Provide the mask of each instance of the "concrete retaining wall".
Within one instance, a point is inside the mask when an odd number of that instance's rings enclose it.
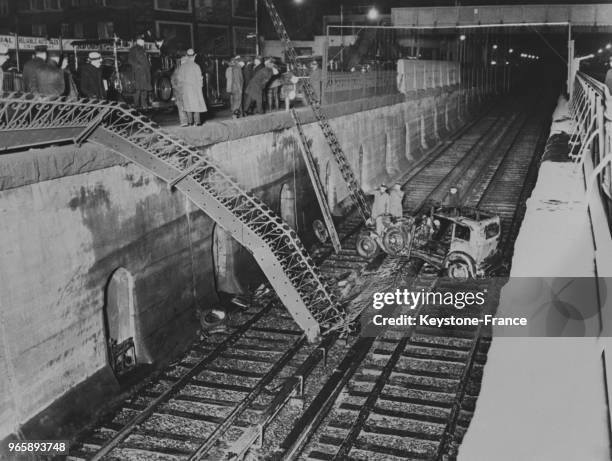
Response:
[[[180,194],[169,191],[162,181],[110,151],[85,145],[56,147],[0,156],[0,230],[5,244],[0,250],[0,438],[16,430],[18,425],[36,416],[44,426],[44,408],[108,366],[104,322],[105,287],[116,268],[124,267],[133,277],[135,331],[142,346],[140,359],[160,365],[177,355],[193,339],[197,324],[194,307],[215,299],[211,238],[214,223]],[[459,126],[464,98],[457,88],[416,93],[400,101],[397,96],[329,108],[332,124],[357,175],[367,190],[400,174],[450,130]],[[288,112],[211,124],[200,128],[172,129],[177,135],[207,151],[220,165],[277,210],[282,186],[287,183],[296,190],[299,230],[306,242],[312,240],[310,223],[317,214],[316,202],[301,158],[297,136]],[[346,188],[317,124],[304,126],[333,206],[347,197]],[[89,395],[90,408],[108,395]],[[300,118],[313,122],[309,109],[300,111]]]

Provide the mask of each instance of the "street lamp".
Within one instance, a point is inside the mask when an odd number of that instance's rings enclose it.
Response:
[[[379,18],[379,13],[376,7],[371,7],[367,14],[368,19],[373,20],[375,20]]]

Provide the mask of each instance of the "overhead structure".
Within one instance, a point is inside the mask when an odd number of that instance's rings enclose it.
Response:
[[[365,195],[337,138],[334,131],[331,127],[327,118],[321,108],[319,99],[317,97],[313,87],[308,79],[303,79],[303,87],[307,100],[313,111],[323,132],[325,138],[337,163],[343,178],[346,183],[349,193],[364,221],[370,217],[370,207]],[[273,0],[263,0],[265,4],[277,33],[281,41],[285,47],[286,55],[291,64],[298,74],[302,72],[302,76],[306,76],[304,71],[298,66],[297,58],[297,54],[292,44],[285,27],[272,1]]]
[[[572,28],[579,27],[586,30],[594,28],[612,30],[612,3],[602,3],[600,4],[535,5],[496,5],[486,6],[482,5],[466,6],[432,7],[408,7],[392,8],[392,22],[395,27],[444,28],[455,28],[480,26],[485,27],[506,27],[512,25],[518,26],[539,24],[553,26],[557,25],[561,26],[571,24]]]
[[[37,98],[30,95],[0,93],[0,150],[12,150],[53,143],[71,141],[79,144],[88,141],[102,145],[144,168],[185,194],[220,226],[251,252],[279,297],[299,326],[303,329],[309,340],[314,341],[320,334],[345,326],[343,313],[338,309],[336,301],[294,230],[254,195],[242,189],[236,181],[222,171],[208,155],[163,131],[146,117],[122,104],[105,101],[89,100],[67,101],[63,98]]]

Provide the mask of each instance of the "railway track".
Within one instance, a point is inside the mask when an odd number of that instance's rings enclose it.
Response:
[[[356,342],[348,355],[359,359],[345,363],[341,370],[331,378],[283,442],[279,459],[338,460],[352,459],[385,460],[430,459],[453,459],[471,418],[490,341],[482,336],[482,326],[471,327],[434,328],[417,326],[403,329],[388,328],[376,338],[363,338]],[[444,175],[444,169],[432,169],[429,178],[436,175],[437,188],[420,196],[414,209],[419,213],[428,202],[436,202],[448,184],[461,184],[463,205],[501,210],[504,247],[511,247],[513,240],[511,233],[520,210],[516,208],[531,186],[530,168],[533,164],[534,152],[541,147],[543,126],[537,117],[527,115],[512,118],[506,129],[485,134],[474,145],[474,155],[466,155],[454,169]],[[399,287],[408,287],[411,291],[430,290],[435,287],[449,291],[466,291],[465,283],[441,280],[424,265],[417,265],[409,269],[400,282],[395,278],[386,291],[393,291]],[[479,316],[494,311],[498,293],[494,281],[470,282],[471,289],[488,290],[489,307],[472,312],[451,310],[453,316]],[[438,317],[448,316],[448,307],[427,306],[427,314]],[[393,271],[402,273],[410,262],[396,260]],[[417,316],[424,310],[422,306],[412,314]],[[485,151],[491,154],[483,161]]]
[[[293,398],[301,395],[306,381],[325,360],[329,351],[337,345],[338,333],[331,333],[318,345],[308,345],[301,331],[272,294],[257,295],[249,309],[232,317],[228,331],[213,334],[206,340],[193,346],[179,363],[163,371],[155,381],[144,387],[119,410],[105,419],[71,450],[70,460],[121,460],[239,459],[252,446],[262,442],[264,430]],[[498,109],[478,119],[458,136],[423,160],[404,180],[408,188],[408,207],[412,210],[423,208],[427,202],[440,200],[448,186],[469,177],[469,170],[483,173],[490,163],[485,155],[488,146],[501,143],[517,126],[518,115],[503,127],[504,109]],[[324,247],[318,254],[324,276],[334,279],[349,271],[360,272],[369,264],[354,251],[355,236],[362,220],[354,213],[338,227],[344,250],[331,256]],[[359,372],[354,368],[349,376],[370,376],[365,382],[370,383],[374,374],[365,372],[371,347],[378,364],[382,361],[379,352],[398,346],[393,339],[383,337],[375,341],[369,338],[361,343],[359,350],[349,349],[348,366],[353,367],[366,357]],[[431,342],[431,335],[418,333],[419,342],[409,344],[430,357],[464,356],[469,340],[461,337],[448,341]],[[413,267],[412,261],[388,258],[379,266],[414,279],[415,286],[432,286],[437,280],[437,274]],[[351,452],[360,441],[360,429],[341,450]],[[364,286],[364,293],[381,285],[374,280]],[[403,349],[395,361],[400,364],[407,340],[399,339]],[[338,359],[337,368],[342,370],[347,359]],[[369,410],[365,422],[374,413],[375,405]],[[395,376],[394,366],[386,366],[392,371],[388,378]],[[430,377],[436,382],[451,378]]]

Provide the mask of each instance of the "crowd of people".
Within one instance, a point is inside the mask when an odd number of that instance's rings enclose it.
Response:
[[[50,50],[44,45],[38,45],[34,48],[33,57],[23,65],[22,79],[23,91],[40,96],[63,96],[70,100],[82,97],[97,99],[106,99],[109,90],[107,81],[103,77],[102,68],[102,56],[100,52],[94,51],[89,52],[85,63],[78,66],[78,72],[74,72],[70,67],[67,53],[62,56],[59,51]],[[139,38],[129,51],[127,62],[131,69],[131,78],[133,90],[133,105],[138,108],[145,108],[149,106],[149,93],[152,89],[151,82],[151,67],[144,48],[144,39]],[[4,82],[5,65],[9,59],[9,51],[5,44],[0,44],[0,82]]]
[[[281,95],[287,111],[290,107],[291,101],[295,99],[298,79],[290,70],[281,74],[279,67],[272,58],[264,58],[257,56],[252,61],[236,56],[230,60],[226,73],[226,91],[230,98],[230,107],[234,118],[280,109]],[[316,96],[320,99],[320,93],[322,74],[317,62],[313,61],[311,65],[310,77]]]
[[[70,100],[82,97],[93,99],[113,98],[117,96],[116,90],[103,76],[103,57],[99,51],[90,51],[84,63],[69,63],[68,55],[52,50],[43,45],[34,47],[33,57],[24,64],[22,75],[22,90],[39,96],[52,97],[63,96]],[[290,107],[291,101],[296,98],[299,80],[290,69],[282,73],[279,64],[275,63],[273,58],[257,56],[251,59],[236,56],[229,61],[225,74],[227,96],[232,116],[236,118],[281,109],[281,99],[287,111]],[[201,114],[208,110],[203,89],[207,83],[200,63],[196,61],[196,52],[191,48],[179,54],[171,76],[172,92],[178,111],[180,126],[201,125]],[[128,100],[136,109],[146,109],[150,107],[149,95],[152,90],[151,65],[145,50],[144,38],[139,37],[129,51],[119,73],[110,79],[119,83],[124,92],[121,96],[130,95]],[[322,72],[317,61],[310,62],[310,71],[299,73],[309,75],[316,97],[320,98]],[[3,70],[9,58],[9,51],[6,45],[0,44],[0,82],[4,82]]]

